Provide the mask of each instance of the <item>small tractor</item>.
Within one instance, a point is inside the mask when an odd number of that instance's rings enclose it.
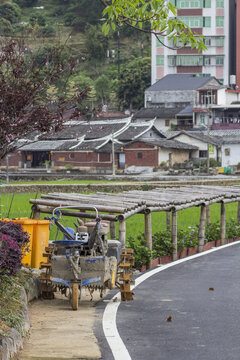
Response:
[[[40,267],[46,271],[41,273],[41,281],[42,297],[50,299],[54,297],[54,292],[59,290],[66,295],[69,294],[70,299],[73,311],[78,309],[78,302],[81,297],[81,291],[82,287],[87,287],[92,295],[94,290],[100,290],[101,294],[107,288],[112,289],[115,285],[117,274],[118,261],[120,260],[121,248],[120,242],[116,240],[107,240],[108,229],[101,222],[96,208],[93,209],[96,211],[96,221],[88,226],[83,221],[78,218],[75,225],[76,229],[64,227],[61,221],[61,209],[70,209],[70,207],[58,207],[53,210],[53,216],[47,219],[57,226],[58,231],[62,233],[64,239],[60,240],[51,241],[49,245],[45,250],[46,262],[42,263]]]

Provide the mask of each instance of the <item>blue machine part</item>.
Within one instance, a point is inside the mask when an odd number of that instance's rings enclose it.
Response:
[[[73,245],[75,246],[79,246],[82,245],[83,242],[78,240],[55,240],[51,242],[53,243],[53,244],[61,246],[69,247]]]
[[[73,228],[69,227],[65,227],[65,230],[72,236],[74,236],[75,232],[75,230]],[[65,240],[69,241],[64,234],[63,239],[64,240]]]
[[[81,285],[84,286],[88,285],[89,284],[101,281],[101,277],[97,277],[99,278],[94,278],[88,279],[84,281],[83,281]],[[56,282],[60,283],[69,287],[69,284],[71,284],[67,281],[65,281],[59,278],[53,278],[53,281]]]
[[[96,278],[88,279],[82,282],[82,286],[83,286],[93,283],[101,281],[101,277]]]
[[[53,281],[60,283],[69,287],[69,282],[67,281],[65,281],[59,278],[53,278]]]
[[[88,258],[84,261],[87,263],[95,263],[99,261],[104,261],[104,257],[102,255],[101,257],[89,258]]]

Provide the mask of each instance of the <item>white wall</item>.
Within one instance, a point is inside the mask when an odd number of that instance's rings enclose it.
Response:
[[[222,166],[225,167],[233,165],[237,165],[240,161],[240,144],[226,144],[222,145]],[[229,149],[230,151],[230,155],[227,155],[226,153],[226,149]]]
[[[208,144],[202,141],[186,135],[184,134],[180,134],[180,135],[175,137],[174,140],[177,140],[182,142],[188,144],[196,146],[201,150],[207,151],[208,149]],[[210,152],[209,157],[212,158],[216,159],[217,155],[217,152],[215,144],[213,147],[214,151],[212,155]],[[195,150],[192,154],[193,159],[194,158],[198,158],[199,157],[199,153],[197,150],[195,153]]]

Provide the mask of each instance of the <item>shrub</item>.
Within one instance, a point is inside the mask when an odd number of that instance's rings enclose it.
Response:
[[[10,22],[11,23],[15,23],[19,21],[21,14],[21,10],[17,4],[13,3],[5,3],[1,5],[0,6],[0,17],[4,18]]]
[[[0,221],[0,274],[15,275],[21,267],[21,261],[24,255],[29,249],[28,244],[29,246],[29,237],[28,233],[24,232],[21,225],[17,223]]]
[[[156,252],[151,250],[146,247],[145,242],[145,238],[144,234],[140,234],[142,235],[137,236],[137,238],[130,237],[127,239],[128,247],[132,248],[134,251],[135,262],[135,266],[136,268],[140,268],[148,263],[150,259],[156,257]]]
[[[6,20],[8,19],[0,18],[0,35],[10,35],[13,31],[12,25],[11,25],[10,21]]]
[[[55,31],[54,27],[50,26],[51,25],[48,25],[44,26],[44,27],[40,29],[40,35],[43,37],[51,37],[55,36]]]
[[[36,15],[31,16],[31,18],[29,20],[30,24],[33,26],[37,24],[37,25],[41,26],[45,26],[46,24],[46,20],[44,16],[40,14]]]

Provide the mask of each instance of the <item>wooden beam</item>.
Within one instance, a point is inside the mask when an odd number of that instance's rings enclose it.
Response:
[[[110,235],[111,239],[116,239],[116,232],[115,223],[114,221],[110,221]]]
[[[198,240],[198,252],[203,252],[204,250],[204,245],[205,233],[206,215],[206,206],[204,205],[201,206],[200,221],[199,229]]]
[[[226,209],[225,202],[222,202],[221,205],[221,216],[220,223],[221,239],[221,245],[224,245],[226,242]]]
[[[166,231],[169,232],[170,232],[171,222],[170,213],[168,210],[166,213]]]
[[[177,255],[177,211],[173,210],[175,211],[172,211],[172,236],[173,250],[172,257],[173,261],[177,260],[178,256]]]
[[[148,213],[149,212],[145,213],[145,233],[146,243],[146,247],[152,251],[152,233],[151,218],[151,214],[150,212]],[[151,258],[146,265],[146,268],[149,269],[152,267],[152,258]]]
[[[237,215],[237,222],[239,226],[240,224],[240,201],[238,201]]]
[[[207,224],[210,224],[211,222],[210,207],[208,204],[206,207],[206,212]]]
[[[119,241],[120,241],[123,248],[125,248],[126,240],[126,225],[125,220],[120,220],[119,223]]]
[[[35,205],[34,204],[31,208],[32,212],[32,218],[35,219],[40,219],[40,212],[39,208]]]

